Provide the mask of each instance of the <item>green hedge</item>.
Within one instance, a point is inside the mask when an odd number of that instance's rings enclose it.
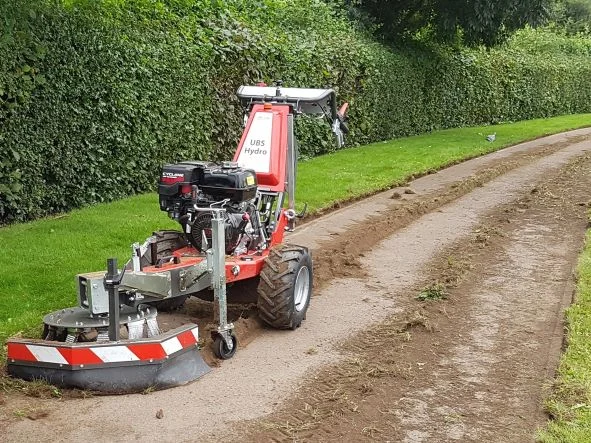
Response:
[[[562,51],[534,51],[531,34],[526,34],[527,50],[520,50],[517,43],[501,49],[456,51],[425,46],[394,52],[375,42],[346,19],[337,2],[327,3],[317,0],[13,0],[0,3],[0,16],[5,18],[0,43],[0,224],[24,220],[153,189],[161,163],[184,159],[229,158],[241,131],[241,112],[233,91],[241,84],[282,79],[287,86],[336,87],[342,99],[351,102],[350,144],[366,143],[441,128],[591,111],[591,61],[585,48],[561,56]],[[335,149],[327,128],[313,120],[298,124],[302,155],[310,157]]]

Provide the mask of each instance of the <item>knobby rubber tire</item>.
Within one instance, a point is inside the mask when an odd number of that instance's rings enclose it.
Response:
[[[305,318],[312,294],[313,273],[311,256],[307,248],[301,246],[285,244],[272,248],[261,271],[258,289],[258,309],[260,318],[269,325],[278,329],[297,329]],[[295,283],[298,272],[305,266],[309,271],[309,281],[308,296],[304,307],[298,312],[295,306]]]
[[[189,295],[178,296],[173,298],[169,298],[161,301],[151,302],[147,304],[149,304],[156,307],[157,311],[168,312],[173,311],[179,309],[183,306]]]

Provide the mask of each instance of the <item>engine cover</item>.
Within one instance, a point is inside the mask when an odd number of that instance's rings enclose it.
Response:
[[[211,167],[205,170],[203,180],[199,187],[206,195],[213,197],[214,200],[221,200],[228,199],[232,202],[241,202],[252,199],[256,196],[257,185],[256,174],[253,170],[240,168],[236,163],[228,162],[219,166]]]

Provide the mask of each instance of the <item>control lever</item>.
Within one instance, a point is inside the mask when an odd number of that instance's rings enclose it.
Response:
[[[332,121],[332,132],[336,135],[337,143],[339,148],[343,147],[345,143],[344,137],[349,131],[348,125],[346,123],[347,116],[346,115],[349,105],[348,103],[344,103],[341,107],[336,113],[336,117]]]
[[[296,214],[296,217],[300,219],[305,217],[305,214],[306,216],[308,206],[307,203],[304,203],[304,207],[302,211],[298,214]]]
[[[341,130],[344,134],[348,134],[349,132],[348,124],[346,123],[349,104],[346,101],[341,107],[337,113],[337,117],[340,123],[340,126]]]
[[[276,89],[276,97],[281,97],[281,89],[283,82],[282,80],[277,80],[273,83],[275,83]]]

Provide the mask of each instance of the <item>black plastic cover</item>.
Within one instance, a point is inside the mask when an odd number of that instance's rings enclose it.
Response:
[[[238,202],[249,200],[255,197],[257,188],[256,174],[254,170],[237,167],[222,167],[216,165],[205,170],[203,180],[198,186],[205,194],[210,196],[217,200],[230,199],[231,201]]]

